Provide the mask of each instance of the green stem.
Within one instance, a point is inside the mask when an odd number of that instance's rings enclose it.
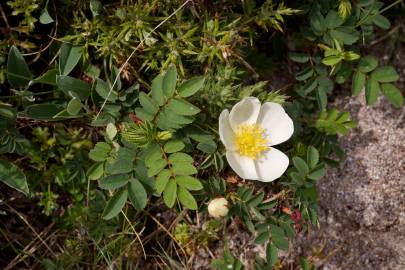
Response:
[[[402,2],[402,0],[398,0],[394,2],[383,9],[378,13],[374,14],[369,17],[368,18],[369,13],[370,13],[369,11],[368,14],[367,14],[357,23],[355,27],[358,27],[362,25],[367,19],[371,19],[377,15],[379,15],[384,12],[393,7],[401,2]]]
[[[16,98],[28,96],[36,96],[50,94],[54,92],[55,91],[44,91],[46,92],[41,92],[29,94],[13,95],[6,96],[2,96],[1,95],[0,100],[12,98]]]

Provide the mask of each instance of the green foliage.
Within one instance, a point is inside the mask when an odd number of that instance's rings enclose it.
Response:
[[[174,236],[177,241],[183,246],[186,246],[190,241],[191,236],[190,232],[189,227],[187,224],[183,223],[180,223],[176,225],[174,232]]]
[[[17,116],[17,110],[9,104],[0,103],[0,117],[1,121],[0,128],[0,154],[11,153],[15,153],[19,155],[22,155],[26,153],[30,147],[30,141],[25,138],[18,130],[15,125],[15,121]]]
[[[399,79],[399,76],[395,69],[391,66],[377,67],[378,63],[377,59],[371,56],[363,57],[358,64],[358,71],[355,72],[353,78],[353,85],[352,89],[353,95],[359,95],[363,88],[365,89],[366,101],[368,105],[374,104],[377,100],[378,95],[382,93],[388,101],[398,108],[403,107],[403,96],[393,83]]]
[[[81,57],[82,53],[81,54],[82,48],[79,46],[72,46],[72,45],[68,43],[63,43],[60,49],[59,62],[59,74],[62,75],[66,76],[67,75],[72,71],[79,61]]]
[[[27,184],[26,177],[22,171],[16,166],[12,163],[8,162],[9,161],[0,160],[0,181],[8,185],[13,188],[26,194],[30,191]]]
[[[155,190],[158,195],[163,194],[164,203],[169,207],[173,207],[177,197],[184,207],[195,210],[198,208],[195,199],[189,191],[198,190],[203,188],[199,180],[191,176],[197,172],[196,168],[193,165],[193,158],[189,155],[181,151],[185,146],[185,144],[179,140],[172,140],[167,142],[163,145],[159,143],[152,145],[148,150],[148,152],[145,158],[145,164],[147,168],[147,173],[149,177],[156,177],[155,186]]]
[[[43,211],[42,211],[45,215],[50,216],[57,207],[58,205],[56,201],[59,196],[51,191],[50,188],[50,186],[48,186],[48,191],[45,192],[41,198],[40,203],[39,201],[39,206],[43,207]]]
[[[108,201],[103,213],[103,218],[108,220],[118,215],[123,208],[127,199],[128,193],[128,191],[123,189],[118,192]]]
[[[34,23],[38,20],[33,16],[32,12],[33,14],[39,7],[40,0],[13,0],[11,1],[7,1],[7,5],[13,10],[12,15],[15,16],[22,14],[23,18],[20,22],[20,23],[19,27],[23,28],[28,27],[27,31],[33,31],[35,27]]]
[[[404,103],[404,99],[402,95],[400,90],[394,85],[390,83],[384,83],[380,85],[380,89],[382,93],[390,103],[392,103],[395,107],[400,108],[402,108]]]
[[[317,268],[312,264],[304,257],[301,257],[300,260],[300,264],[303,270],[316,270]]]
[[[173,131],[193,122],[194,120],[193,116],[201,111],[182,97],[180,90],[184,92],[184,84],[188,84],[187,89],[194,88],[191,92],[186,94],[186,96],[190,96],[196,93],[202,86],[202,82],[197,79],[191,79],[185,82],[180,88],[179,93],[176,92],[177,72],[175,66],[170,66],[167,72],[155,78],[152,87],[152,97],[150,97],[144,93],[140,93],[139,100],[142,107],[135,110],[140,119],[144,121],[150,121],[155,124],[159,128],[163,130]]]
[[[10,49],[9,54],[7,65],[7,73],[8,77],[7,78],[10,85],[16,88],[19,88],[27,86],[30,81],[32,77],[32,75],[28,68],[28,67],[23,57],[19,51],[16,47],[12,46]]]
[[[329,111],[322,111],[319,116],[315,123],[315,126],[318,130],[327,134],[340,134],[344,135],[348,133],[349,129],[356,127],[356,123],[350,120],[350,114],[347,112],[339,112],[335,107]]]
[[[292,158],[294,167],[290,169],[288,174],[292,182],[287,184],[294,190],[301,188],[307,188],[307,187],[311,188],[315,185],[314,181],[317,181],[325,175],[325,165],[321,162],[319,162],[319,153],[317,149],[312,146],[307,147],[306,159],[296,156]]]
[[[216,259],[212,261],[211,265],[214,269],[221,270],[233,269],[236,270],[243,270],[244,268],[241,262],[231,254],[228,245],[225,245],[223,257],[222,259]]]
[[[276,202],[272,201],[267,202],[263,202],[264,195],[263,191],[257,194],[253,194],[254,191],[251,188],[240,187],[237,192],[238,202],[234,206],[232,210],[236,212],[237,214],[241,216],[248,229],[253,232],[255,231],[254,226],[254,221],[262,221],[266,219],[264,213],[267,210],[273,208],[276,204]]]
[[[133,144],[139,147],[145,147],[149,145],[149,143],[153,141],[158,139],[157,135],[156,127],[153,126],[150,122],[146,121],[142,123],[138,125],[137,125],[133,123],[127,123],[124,127],[121,134],[124,139]]]
[[[159,75],[152,82],[152,98],[142,91],[139,95],[139,101],[142,107],[135,108],[136,114],[143,122],[138,124],[132,123],[126,123],[121,134],[124,140],[142,149],[139,166],[145,166],[146,176],[155,178],[155,184],[154,189],[157,195],[163,195],[164,202],[169,207],[173,207],[177,198],[184,207],[195,210],[197,209],[197,203],[190,191],[201,190],[202,186],[198,179],[190,176],[198,172],[192,164],[194,159],[189,155],[182,152],[186,144],[177,138],[175,133],[173,137],[171,133],[187,124],[191,124],[194,119],[190,117],[200,111],[193,105],[185,100],[181,95],[188,97],[196,93],[202,86],[204,80],[200,78],[191,79],[183,83],[177,92],[176,88],[177,78],[177,72],[175,67],[171,66],[166,73]],[[127,174],[131,172],[136,164],[132,163],[128,165],[129,170],[120,175],[110,175],[100,180],[100,187],[106,189],[115,189],[126,186],[130,198],[135,208],[142,209],[146,206],[147,194],[140,182],[134,178],[129,182]],[[111,144],[115,136],[116,131],[110,123],[107,127],[107,142],[98,142],[95,148],[90,151],[89,157],[98,162],[106,162],[114,151],[122,151],[122,147],[118,146],[119,141]],[[124,206],[122,202],[123,196],[117,201],[115,195],[106,206],[116,211],[106,210],[105,218],[111,218],[118,214]],[[123,164],[118,163],[122,170]],[[181,119],[188,119],[185,123]],[[113,173],[118,173],[115,169]]]
[[[324,51],[323,57],[319,53],[308,54],[297,52],[292,53],[290,57],[292,60],[305,65],[301,72],[297,74],[297,80],[303,81],[304,85],[296,89],[299,95],[313,97],[317,100],[319,108],[326,109],[327,97],[333,87],[330,83],[321,85],[315,78],[317,74],[325,76],[329,80],[335,77],[335,81],[340,84],[345,83],[353,73],[352,86],[352,93],[357,96],[365,87],[367,105],[371,105],[375,103],[380,93],[385,94],[380,89],[380,83],[398,81],[397,72],[391,67],[378,67],[378,60],[371,56],[365,56],[361,57],[359,53],[345,48],[358,42],[361,38],[366,41],[372,39],[373,25],[385,29],[389,28],[389,21],[379,13],[383,3],[376,1],[367,1],[359,5],[351,6],[350,1],[341,1],[337,12],[330,0],[322,3],[312,5],[309,15],[309,25],[303,32],[306,39],[313,42]],[[384,95],[391,103],[398,107],[402,106],[402,93],[391,88],[389,95]],[[323,67],[319,65],[319,57],[322,57],[321,64],[332,67],[328,75]],[[352,64],[358,60],[357,69]]]

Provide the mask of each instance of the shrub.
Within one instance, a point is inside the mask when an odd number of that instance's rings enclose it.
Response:
[[[40,264],[48,269],[92,267],[131,267],[154,264],[148,256],[157,255],[168,268],[192,267],[188,259],[200,247],[207,247],[224,236],[224,256],[214,259],[212,267],[220,269],[243,269],[242,264],[230,252],[226,238],[227,225],[233,220],[239,220],[245,230],[255,237],[254,244],[266,246],[265,257],[257,256],[254,269],[270,269],[278,262],[278,250],[289,250],[289,241],[298,232],[307,230],[311,224],[317,225],[318,194],[315,183],[325,175],[327,166],[337,166],[344,156],[337,139],[356,126],[348,112],[340,112],[329,102],[340,86],[351,83],[353,96],[364,91],[367,105],[375,104],[380,93],[397,108],[403,107],[403,96],[394,84],[400,77],[392,66],[380,66],[377,58],[363,53],[365,45],[374,39],[376,31],[390,29],[391,23],[383,14],[401,1],[386,5],[376,0],[358,1],[341,0],[288,2],[270,1],[113,1],[27,1],[11,0],[1,7],[5,24],[2,28],[10,34],[0,44],[0,76],[2,95],[0,105],[0,180],[21,194],[1,186],[1,209],[8,216],[28,210],[13,202],[33,203],[41,230],[49,224],[55,232],[53,245],[38,247],[45,252],[18,259],[18,254],[38,235],[16,240],[5,237],[7,245],[2,246],[1,264],[12,266]],[[288,156],[290,165],[279,179],[270,183],[244,181],[229,167],[218,131],[218,120],[222,111],[249,96],[257,97],[261,102],[280,103],[293,123],[294,132],[290,140],[276,147]],[[228,210],[221,209],[213,220],[207,217],[207,204],[217,197],[226,198]],[[302,269],[311,269],[310,262],[302,258]],[[295,77],[287,78],[286,66],[292,69]],[[278,76],[280,82],[267,81],[272,76]],[[13,229],[6,228],[4,233],[14,234]],[[4,260],[17,256],[11,263]]]

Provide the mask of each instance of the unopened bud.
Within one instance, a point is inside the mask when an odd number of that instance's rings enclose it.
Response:
[[[208,211],[209,215],[215,218],[219,218],[223,217],[227,215],[229,210],[228,206],[228,202],[225,198],[221,197],[222,198],[217,198],[210,201],[208,205]]]
[[[172,137],[172,133],[169,131],[161,131],[163,132],[159,132],[157,136],[159,140],[165,141],[171,139]]]

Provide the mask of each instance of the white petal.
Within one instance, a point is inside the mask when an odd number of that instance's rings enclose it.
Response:
[[[286,170],[289,164],[289,160],[287,156],[282,152],[274,148],[270,147],[270,150],[264,153],[256,160],[255,159],[255,164],[258,176],[258,180],[264,182],[269,182],[274,180],[280,177]]]
[[[227,160],[232,169],[242,178],[252,180],[259,180],[258,176],[255,165],[254,160],[253,160],[245,156],[241,156],[240,154],[235,151],[227,151],[226,154]]]
[[[233,150],[235,149],[234,140],[235,135],[230,125],[229,120],[229,111],[227,110],[223,110],[220,115],[219,118],[219,131],[220,139],[227,149]]]
[[[257,123],[260,124],[265,131],[265,136],[270,141],[269,145],[271,146],[279,144],[289,139],[292,135],[294,131],[294,127],[292,119],[288,115],[285,111],[283,107],[279,104],[271,102],[266,102],[261,106],[260,113],[258,117]]]
[[[260,110],[261,103],[260,102],[257,98],[253,97],[248,97],[235,104],[231,111],[229,116],[230,122],[230,124],[234,132],[237,132],[239,124],[255,124],[257,120]]]

